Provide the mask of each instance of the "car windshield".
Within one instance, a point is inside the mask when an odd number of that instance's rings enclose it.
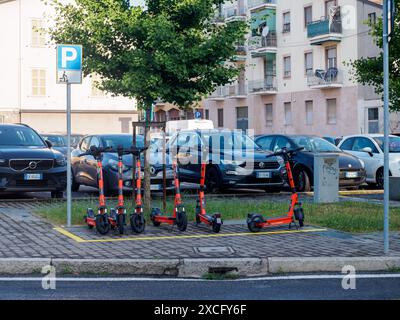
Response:
[[[389,152],[392,153],[400,153],[400,137],[389,137]],[[378,143],[378,144],[382,151],[384,150],[384,138],[382,137],[377,137],[373,139]]]
[[[245,134],[238,132],[232,131],[225,131],[227,132],[209,133],[205,132],[201,132],[201,135],[204,141],[208,141],[209,143],[211,137],[212,148],[230,150],[260,150],[260,148],[250,137]]]
[[[105,147],[109,147],[116,148],[122,145],[124,149],[129,149],[131,148],[133,139],[131,135],[115,135],[111,136],[103,136],[102,139]],[[142,148],[144,145],[144,140],[143,136],[136,136],[136,141],[137,147]]]
[[[317,137],[297,136],[292,138],[297,145],[304,148],[304,151],[311,152],[337,152],[341,150],[336,147],[336,146],[329,142],[324,139]]]
[[[52,143],[53,147],[66,147],[67,145],[66,137],[62,136],[43,136],[44,138]]]
[[[22,146],[43,147],[47,146],[44,143],[44,142],[36,132],[31,129],[27,127],[0,127],[0,146]]]

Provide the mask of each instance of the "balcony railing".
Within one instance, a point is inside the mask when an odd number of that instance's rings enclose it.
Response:
[[[266,4],[275,4],[278,2],[275,0],[248,0],[248,8],[250,9],[261,6],[261,5]]]
[[[224,8],[223,13],[223,17],[224,15],[226,19],[232,19],[236,17],[244,18],[248,17],[247,16],[246,8],[241,6],[231,6],[233,7],[228,7]]]
[[[313,72],[310,72],[307,76],[307,83],[309,87],[320,88],[328,88],[341,87],[343,82],[342,79],[342,72],[336,68],[330,68],[326,70],[321,69],[317,69]]]
[[[246,83],[235,83],[237,84],[228,85],[227,88],[227,93],[229,97],[244,97],[246,96],[248,92]]]
[[[259,93],[259,94],[276,92],[277,90],[277,85],[276,76],[265,76],[267,77],[261,80],[257,80],[249,81],[248,85],[248,89],[250,93]]]
[[[248,44],[250,50],[255,50],[263,48],[268,48],[268,47],[272,48],[276,48],[277,46],[277,39],[276,34],[277,33],[273,32],[266,36],[267,37],[259,36],[254,36],[249,39]]]
[[[217,87],[217,89],[208,97],[211,99],[224,99],[227,95],[227,87],[225,86],[219,86],[221,87]]]

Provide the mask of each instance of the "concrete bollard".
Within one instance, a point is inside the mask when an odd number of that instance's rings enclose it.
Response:
[[[331,203],[339,201],[339,162],[337,154],[322,153],[320,154],[316,154],[314,158],[314,203]]]
[[[389,177],[389,194],[390,200],[400,201],[400,177]]]

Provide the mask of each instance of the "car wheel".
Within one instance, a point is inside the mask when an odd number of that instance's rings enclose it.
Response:
[[[71,189],[73,192],[77,192],[79,190],[80,186],[80,184],[76,182],[74,174],[72,173]]]
[[[310,179],[306,171],[302,169],[299,169],[295,170],[294,178],[295,180],[296,190],[300,192],[307,192],[311,191],[311,188]]]
[[[64,196],[64,192],[62,191],[52,191],[51,194],[51,198],[56,199],[62,199]]]
[[[376,182],[377,186],[379,189],[383,189],[384,187],[384,172],[383,168],[379,168],[377,171],[376,176]]]
[[[210,167],[206,172],[206,187],[208,192],[211,193],[217,193],[221,191],[222,182],[217,169],[214,167]]]

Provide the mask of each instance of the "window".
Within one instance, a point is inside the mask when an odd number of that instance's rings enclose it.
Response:
[[[327,69],[332,68],[337,68],[337,48],[336,46],[334,47],[328,47],[326,50],[326,67]]]
[[[32,19],[31,22],[31,44],[32,46],[41,47],[45,46],[46,41],[43,26],[42,20],[38,19]]]
[[[291,57],[289,56],[287,56],[283,58],[284,70],[284,78],[287,78],[291,77]]]
[[[271,150],[272,152],[272,148],[271,144],[274,138],[274,136],[266,136],[268,137],[264,137],[257,140],[257,144],[264,150]]]
[[[374,12],[370,13],[368,15],[368,21],[371,25],[375,25],[377,20],[376,15],[376,13]]]
[[[31,92],[32,96],[45,96],[46,94],[46,70],[42,69],[32,69],[31,80],[32,81],[31,86]]]
[[[288,125],[292,125],[292,115],[291,102],[288,102],[284,103],[284,111],[285,121],[285,125],[290,126]]]
[[[312,125],[313,123],[313,101],[307,101],[305,102],[306,114],[306,125]]]
[[[274,150],[275,151],[285,148],[290,149],[292,149],[292,145],[288,139],[284,137],[279,136],[276,141],[275,145]]]
[[[132,121],[132,118],[130,117],[121,117],[118,119],[121,124],[121,133],[129,133],[130,131],[130,125]],[[164,115],[165,117],[165,112]]]
[[[379,133],[379,110],[376,106],[375,108],[369,108],[368,111],[368,133]]]
[[[224,126],[223,115],[224,117],[223,113],[223,109],[218,109],[217,112],[218,112],[217,115],[218,127],[222,127]]]
[[[290,31],[290,12],[287,12],[283,13],[283,33],[289,33]]]
[[[100,147],[100,140],[97,138],[99,137],[93,136],[90,141],[90,146]]]
[[[236,108],[237,118],[237,129],[242,129],[240,130],[246,131],[248,128],[248,107],[238,107]]]
[[[267,104],[266,107],[266,126],[269,127],[273,126],[273,105],[271,104]]]
[[[344,141],[340,147],[340,149],[349,151],[352,150],[353,145],[355,138],[349,138]]]
[[[333,12],[334,7],[338,6],[337,5],[337,4],[336,0],[327,0],[329,1],[325,1],[325,17],[329,17]]]
[[[101,90],[97,87],[100,83],[101,82],[101,78],[99,75],[95,74],[91,76],[91,96],[96,97],[100,97],[105,95],[105,92]]]
[[[205,117],[208,121],[210,118],[209,113],[209,109],[206,109],[205,112]]]
[[[337,116],[336,103],[336,99],[327,99],[327,124],[336,124],[337,122]]]
[[[89,148],[89,141],[91,137],[90,136],[85,138],[84,138],[81,143],[80,145],[80,149],[83,151],[87,151]]]
[[[312,22],[312,6],[306,6],[308,7],[304,7],[304,25],[306,28],[308,24]]]
[[[369,139],[367,138],[359,137],[355,139],[355,141],[352,150],[358,152],[364,152],[363,149],[368,147],[371,148],[372,152],[375,153],[379,153],[378,149],[376,147],[373,142]]]
[[[313,73],[313,52],[306,52],[304,56],[305,66],[305,74],[308,75],[312,75]]]

